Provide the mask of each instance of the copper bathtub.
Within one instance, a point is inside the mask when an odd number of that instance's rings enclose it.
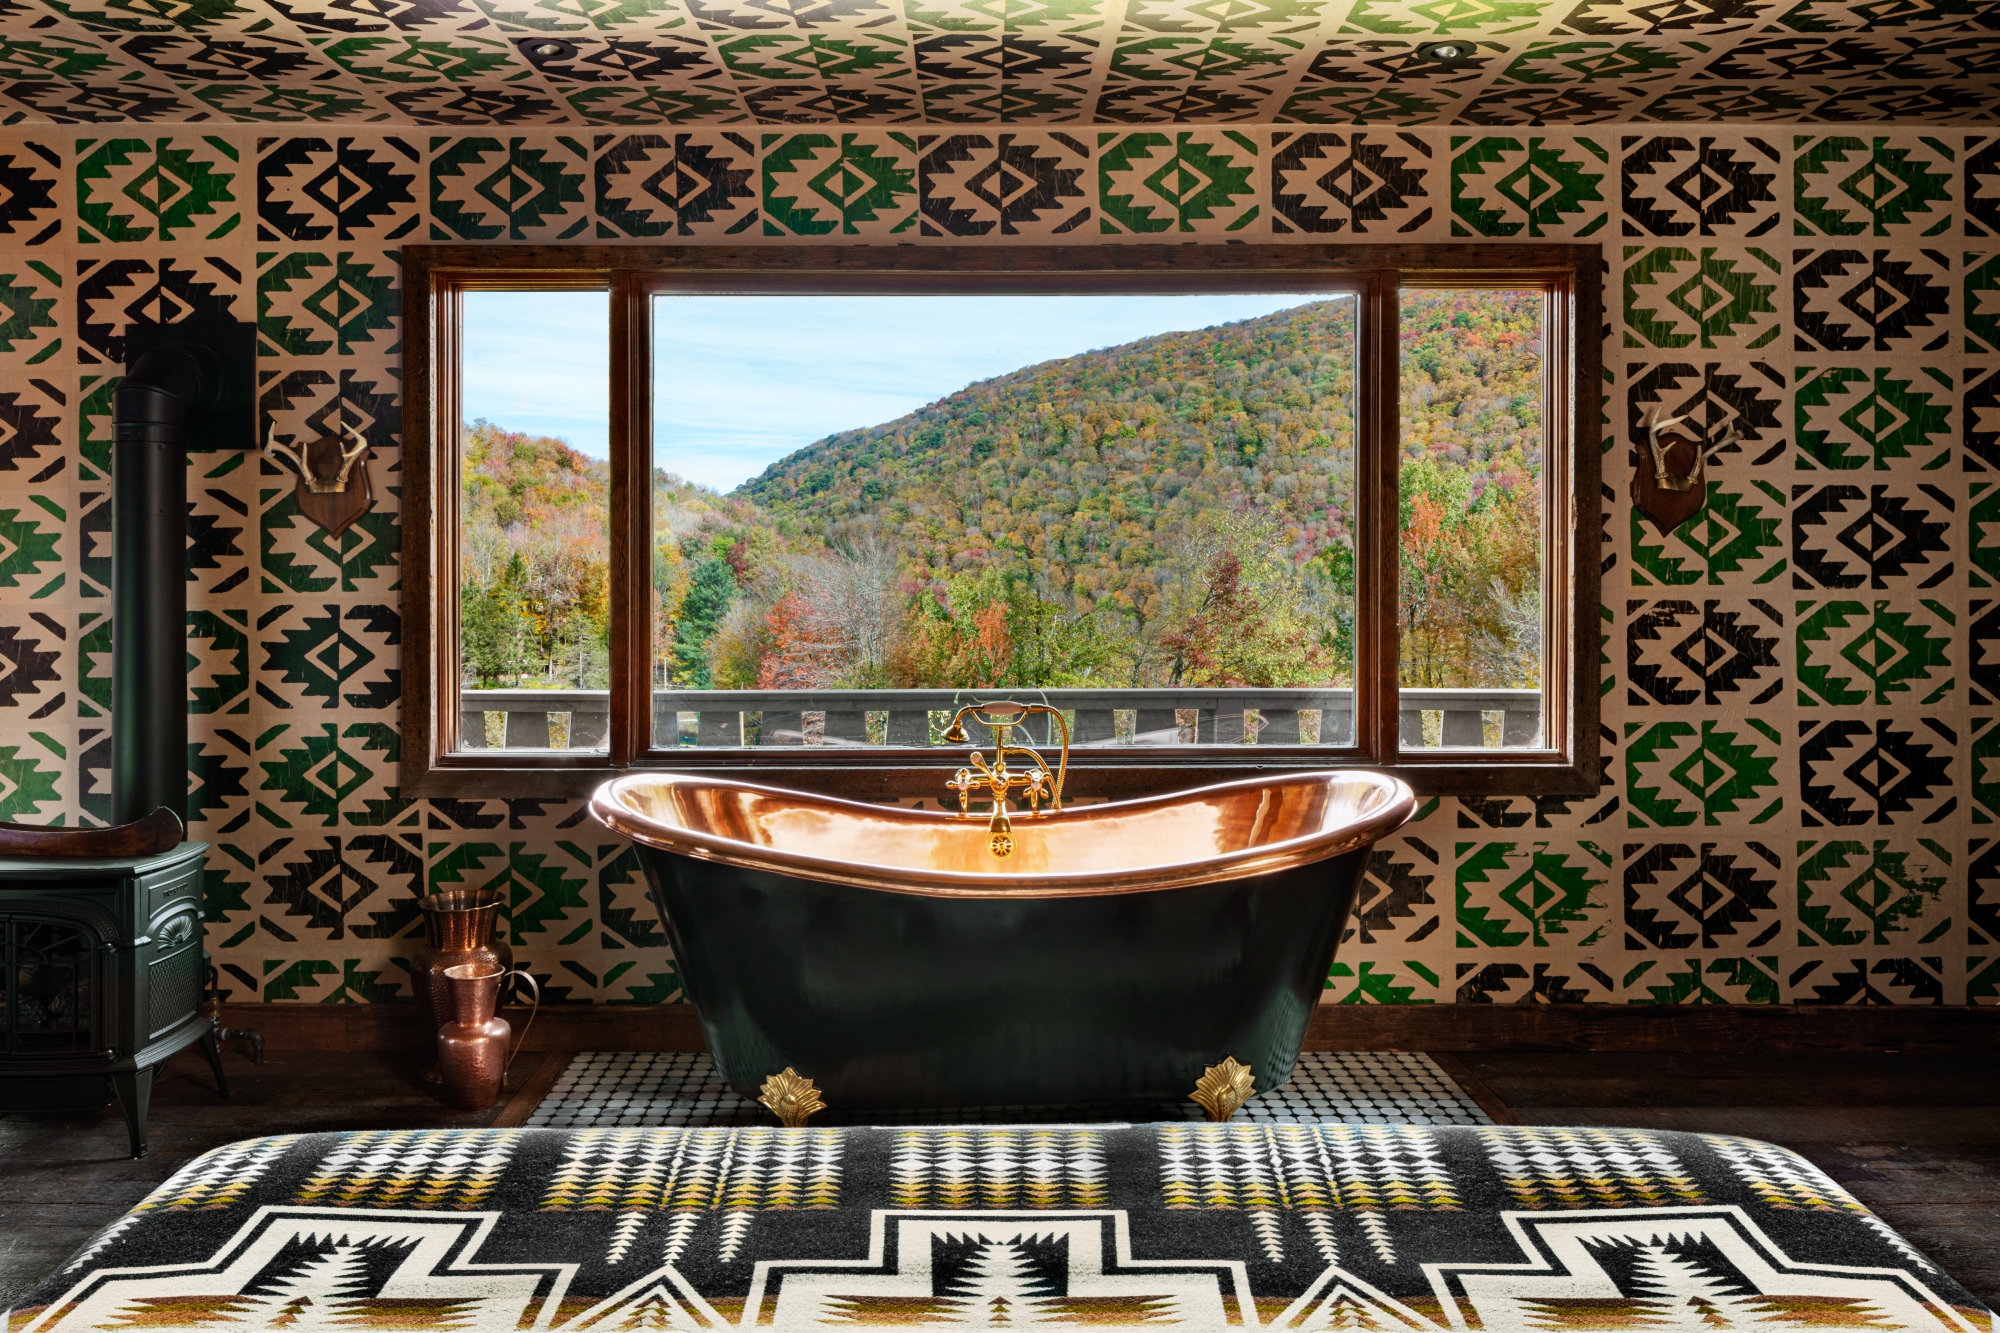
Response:
[[[590,801],[597,819],[638,843],[648,882],[719,1073],[746,1096],[787,1065],[812,1078],[835,1109],[1162,1101],[1185,1098],[1204,1068],[1230,1055],[1252,1066],[1261,1091],[1288,1079],[1349,912],[1369,846],[1410,819],[1415,799],[1402,781],[1365,771],[1334,771],[1250,779],[1140,800],[1071,807],[1040,819],[1015,819],[1016,852],[1003,862],[988,854],[985,819],[875,806],[693,774],[639,773],[605,783]]]

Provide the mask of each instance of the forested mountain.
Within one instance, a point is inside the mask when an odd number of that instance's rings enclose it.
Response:
[[[976,384],[893,422],[824,439],[785,458],[727,498],[656,475],[657,683],[693,687],[1257,684],[1339,684],[1352,678],[1353,301],[1339,297],[1212,329],[1163,335],[1030,367]],[[1406,298],[1404,316],[1405,679],[1410,684],[1531,684],[1538,666],[1539,300],[1457,291]],[[468,677],[577,685],[601,675],[604,468],[563,445],[475,424],[467,451],[465,616]]]
[[[1214,329],[1166,335],[1031,367],[977,384],[894,422],[832,437],[790,455],[739,490],[762,508],[836,543],[878,530],[891,537],[925,575],[940,581],[995,557],[1049,586],[1099,599],[1108,593],[1143,614],[1157,602],[1168,536],[1202,514],[1221,511],[1269,518],[1295,564],[1343,538],[1352,500],[1353,300],[1341,298]]]

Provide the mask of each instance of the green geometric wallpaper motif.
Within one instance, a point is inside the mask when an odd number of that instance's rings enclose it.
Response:
[[[665,1003],[681,981],[630,851],[568,800],[410,800],[399,791],[401,248],[410,243],[1037,245],[1577,241],[1602,246],[1606,268],[1606,463],[1601,786],[1589,797],[1433,799],[1371,858],[1326,1003],[2000,1003],[2000,137],[1982,128],[1815,127],[1804,106],[1759,125],[1527,124],[1555,108],[1720,105],[1706,71],[1731,71],[1745,100],[1770,87],[1683,36],[1631,31],[1603,4],[1127,6],[1108,29],[1096,0],[915,0],[864,31],[794,18],[700,26],[655,1],[586,8],[544,0],[482,4],[485,29],[415,10],[405,23],[332,30],[335,8],[297,7],[261,39],[307,73],[230,83],[136,66],[109,37],[172,27],[140,6],[75,0],[62,24],[0,53],[38,107],[75,107],[86,83],[97,107],[174,106],[203,123],[0,126],[0,784],[0,819],[101,823],[109,786],[110,409],[129,327],[224,312],[256,322],[260,424],[279,442],[350,426],[369,437],[375,509],[334,539],[298,514],[290,476],[253,455],[196,453],[190,460],[190,777],[196,836],[209,841],[208,936],[232,997],[329,1004],[406,1000],[418,893],[455,884],[502,890],[513,944],[555,1002]],[[1658,404],[1729,440],[1710,455],[1703,511],[1665,534],[1628,504],[1635,432]],[[1481,42],[1478,68],[1396,80],[1397,51],[1444,32]],[[1315,128],[1280,107],[1372,107],[1370,124]],[[1886,39],[1916,69],[1931,27]],[[184,16],[213,23],[254,0]]]
[[[1609,217],[1600,187],[1607,175],[1605,150],[1587,136],[1530,136],[1523,140],[1512,136],[1452,136],[1451,175],[1454,237],[1519,237],[1535,239],[1580,239],[1603,229]]]
[[[1853,126],[1991,124],[2000,101],[1990,12],[1979,0],[1734,0],[1667,6],[1596,0],[1122,0],[855,0],[797,7],[752,0],[431,0],[388,8],[323,0],[22,0],[0,48],[0,115],[31,123],[369,126],[660,131],[693,127],[1362,125],[1393,128],[1763,124],[1765,145],[1796,139],[1797,223],[1819,236],[1882,234],[1909,218],[1943,236],[1953,224],[1953,137],[1858,133]],[[173,195],[204,188],[174,165],[183,145],[136,139],[91,167],[156,204],[123,211],[131,228],[160,227]],[[1681,135],[1655,162],[1692,158],[1726,170],[1683,185],[1686,206],[1702,214],[1757,173],[1762,149],[1726,132],[1712,140]],[[539,190],[564,171],[560,151],[536,145],[507,189]],[[1467,48],[1449,63],[1424,59],[1423,45],[1449,36]],[[1825,138],[1807,130],[1815,123],[1847,127]],[[1616,141],[1592,136],[1598,158]]]

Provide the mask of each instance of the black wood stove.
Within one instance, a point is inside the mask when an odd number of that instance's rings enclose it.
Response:
[[[145,1155],[147,1112],[154,1070],[173,1053],[201,1041],[223,1096],[227,1096],[215,1020],[203,1010],[205,962],[200,895],[205,843],[186,842],[163,854],[100,860],[0,858],[0,944],[5,970],[0,989],[0,1110],[96,1112],[115,1094],[125,1114],[134,1158]]]
[[[113,829],[49,829],[0,826],[0,1110],[98,1110],[113,1091],[122,1104],[135,1157],[145,1155],[147,1113],[154,1070],[171,1054],[199,1040],[226,1096],[215,1020],[202,1009],[205,974],[201,896],[204,844],[181,842],[188,811],[187,632],[187,449],[255,448],[254,328],[237,320],[127,328],[128,365],[116,393],[113,426]]]

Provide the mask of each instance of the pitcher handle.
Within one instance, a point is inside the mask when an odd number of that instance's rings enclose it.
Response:
[[[503,1069],[503,1079],[507,1072],[511,1070],[511,1064],[522,1048],[528,1031],[538,1013],[540,1000],[539,986],[529,969],[521,967],[510,974],[510,979],[516,982],[526,981],[534,997],[529,1018],[516,1038],[513,1049],[509,1054],[507,1062]]]

